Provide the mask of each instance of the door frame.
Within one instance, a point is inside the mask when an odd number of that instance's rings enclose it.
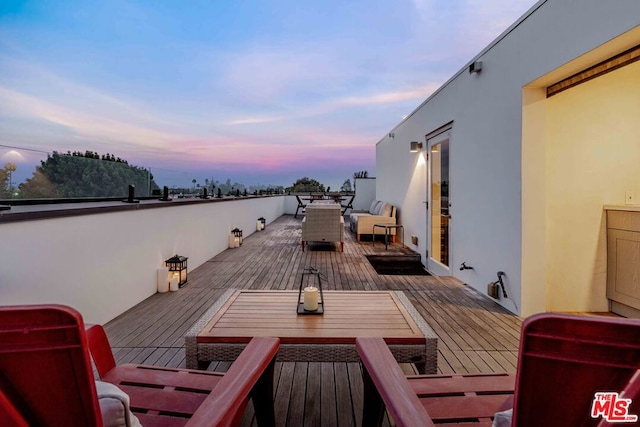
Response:
[[[426,178],[427,182],[427,211],[426,220],[427,224],[426,235],[427,248],[426,263],[427,270],[439,276],[451,276],[452,255],[451,234],[451,205],[450,201],[451,187],[451,134],[453,122],[451,122],[425,135],[426,145],[427,169],[427,174]],[[432,191],[432,180],[433,162],[432,147],[447,141],[449,145],[448,176],[449,196],[447,202],[449,211],[448,220],[448,239],[447,243],[448,249],[448,266],[438,260],[433,258],[432,243],[432,210],[433,206]]]

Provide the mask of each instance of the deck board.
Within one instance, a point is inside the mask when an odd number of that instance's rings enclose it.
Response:
[[[300,244],[300,218],[285,215],[267,226],[265,230],[247,237],[240,248],[227,250],[190,272],[187,285],[177,292],[154,295],[105,325],[117,361],[176,367],[185,367],[184,334],[217,299],[229,288],[264,290],[297,290],[304,269],[313,266],[327,276],[326,289],[362,291],[395,290],[403,292],[439,337],[438,372],[444,374],[489,371],[515,371],[521,319],[481,294],[451,277],[378,275],[368,262],[364,255],[410,252],[398,244],[390,244],[387,252],[380,242],[363,241],[358,243],[349,231],[345,230],[345,252],[340,252],[330,245],[311,244],[302,252]],[[362,414],[362,377],[357,363],[303,363],[277,362],[276,366],[275,397],[277,424],[281,426],[360,425]],[[244,426],[256,426],[252,408],[250,404],[242,421]],[[227,370],[230,363],[211,363],[209,370]],[[415,371],[413,365],[403,364],[402,369],[409,374]]]

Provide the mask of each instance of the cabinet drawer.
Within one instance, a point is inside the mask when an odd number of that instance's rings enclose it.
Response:
[[[607,211],[607,228],[612,229],[616,229],[632,231],[636,231],[640,232],[640,212],[617,211],[613,211],[609,210],[611,211]]]

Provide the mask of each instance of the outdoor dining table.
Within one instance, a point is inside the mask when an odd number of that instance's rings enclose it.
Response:
[[[337,203],[341,203],[341,202],[346,199],[341,196],[328,196],[326,197],[322,198],[318,198],[304,197],[300,200],[309,201],[312,203],[318,201],[333,201]]]

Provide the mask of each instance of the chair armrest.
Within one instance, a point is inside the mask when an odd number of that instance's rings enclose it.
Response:
[[[621,393],[621,397],[631,399],[632,401],[636,401],[640,399],[640,370],[639,368],[631,378]]]
[[[93,360],[100,378],[104,377],[108,372],[116,366],[115,359],[110,345],[104,329],[101,325],[92,325],[86,324],[85,328],[90,354]]]
[[[205,400],[189,421],[188,425],[204,425],[229,426],[233,423],[255,386],[263,379],[265,388],[271,396],[260,396],[271,400],[271,411],[273,411],[272,395],[273,379],[273,368],[280,341],[279,338],[255,337],[249,343],[210,394]],[[254,399],[254,408],[256,403]]]
[[[27,427],[30,426],[14,405],[5,394],[1,388],[0,391],[0,420],[2,420],[4,426],[9,427]]]
[[[620,398],[630,399],[632,406],[640,399],[640,368],[632,376],[627,384],[620,394]],[[617,423],[611,422],[604,419],[598,424],[598,427],[609,427],[614,426],[619,424]],[[636,408],[627,408],[630,409],[629,413],[636,415],[638,414]]]
[[[375,337],[356,338],[356,349],[363,365],[363,372],[366,388],[368,380],[372,382],[377,392],[397,426],[433,426],[433,423],[396,361],[383,339]],[[365,389],[365,400],[367,393]]]

